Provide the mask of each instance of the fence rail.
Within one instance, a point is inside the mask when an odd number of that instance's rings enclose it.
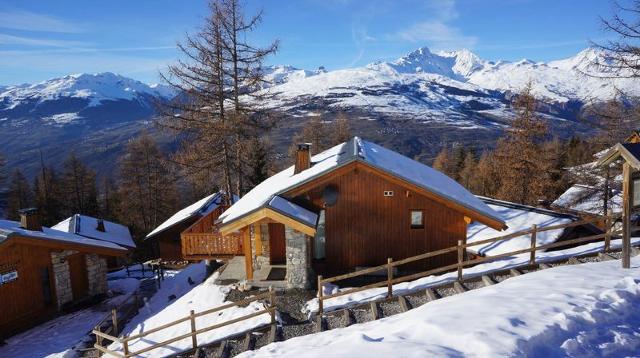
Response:
[[[324,312],[324,301],[333,298],[347,295],[369,289],[387,286],[388,290],[387,294],[389,298],[393,297],[393,284],[405,282],[432,275],[448,272],[453,270],[457,270],[457,280],[462,281],[464,268],[486,262],[498,260],[503,258],[521,254],[530,253],[528,265],[536,265],[536,252],[554,248],[604,239],[604,250],[609,252],[611,236],[617,233],[611,231],[619,215],[604,217],[596,217],[563,224],[553,225],[540,228],[535,225],[528,229],[496,237],[469,243],[465,243],[461,240],[454,246],[395,261],[389,257],[386,264],[332,277],[324,278],[322,275],[318,276],[318,315],[322,316]],[[542,232],[553,230],[563,229],[605,221],[605,231],[600,234],[593,235],[541,245],[537,245],[537,235]],[[491,256],[482,256],[477,258],[464,260],[465,250],[470,247],[514,239],[530,234],[530,246],[526,248]],[[393,277],[393,268],[402,265],[446,254],[457,252],[457,262],[452,264],[400,277]],[[386,280],[325,295],[323,291],[324,284],[384,271],[388,272]]]
[[[222,236],[219,232],[213,232],[211,233],[182,233],[181,236],[182,253],[184,258],[201,255],[207,256],[222,255],[226,256],[231,255],[243,255],[242,239],[235,235]]]
[[[199,312],[190,311],[189,315],[165,324],[134,335],[117,337],[117,333],[113,335],[100,331],[98,326],[92,331],[98,338],[94,347],[105,354],[123,358],[133,357],[187,338],[191,337],[193,350],[198,348],[197,335],[206,332],[226,326],[268,313],[272,324],[276,324],[276,317],[275,294],[271,287],[267,292],[262,293],[240,301],[230,303]],[[196,329],[196,318],[204,316],[230,308],[249,304],[249,303],[264,299],[268,299],[268,303],[264,309],[239,317],[223,322]],[[133,352],[130,351],[130,341],[143,338],[151,334],[188,321],[190,322],[190,332],[180,335]],[[122,346],[122,352],[111,350],[101,344],[104,339],[114,342],[119,342]]]

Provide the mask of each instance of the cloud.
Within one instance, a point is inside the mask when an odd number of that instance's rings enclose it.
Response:
[[[72,33],[78,33],[82,32],[82,28],[76,24],[55,17],[24,11],[0,11],[0,28],[17,30],[41,32]]]
[[[473,48],[478,41],[478,37],[466,35],[457,27],[450,23],[459,17],[459,15],[456,9],[456,4],[455,0],[443,0],[439,1],[425,3],[421,10],[429,15],[429,19],[425,19],[395,33],[385,36],[390,40],[426,44],[434,49],[445,50],[464,48]]]
[[[87,45],[86,43],[75,41],[48,39],[35,38],[9,35],[0,33],[0,44],[5,45],[17,45],[36,46],[53,47],[64,48]]]

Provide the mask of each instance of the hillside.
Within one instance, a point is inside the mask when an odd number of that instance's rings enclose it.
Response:
[[[300,129],[310,116],[321,115],[329,121],[340,112],[347,114],[354,133],[427,162],[431,160],[442,146],[460,143],[477,148],[491,146],[513,116],[509,103],[512,96],[531,81],[534,93],[541,99],[540,113],[548,120],[555,134],[562,136],[589,132],[589,128],[578,120],[586,106],[612,98],[616,87],[638,96],[640,89],[631,79],[615,81],[586,76],[585,72],[598,72],[589,65],[603,54],[593,49],[584,50],[572,58],[545,63],[526,60],[515,62],[483,60],[468,50],[434,53],[424,46],[392,62],[376,62],[363,67],[330,71],[322,67],[315,70],[298,69],[292,66],[269,66],[262,70],[269,81],[261,90],[270,96],[264,106],[284,113],[280,126],[273,134],[277,149],[284,153],[293,134]],[[100,173],[107,173],[111,171],[126,142],[142,130],[158,132],[153,123],[158,104],[170,99],[176,94],[163,85],[149,85],[112,73],[70,75],[31,85],[0,86],[0,151],[8,157],[10,167],[20,167],[32,176],[40,163],[40,150],[48,163],[59,164],[72,149]],[[166,148],[172,148],[175,140],[168,135],[156,133]]]

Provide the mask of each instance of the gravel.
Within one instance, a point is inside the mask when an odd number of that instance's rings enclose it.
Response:
[[[382,312],[382,317],[386,317],[401,313],[403,312],[401,307],[396,297],[395,299],[388,301],[384,301],[379,303],[379,307]]]

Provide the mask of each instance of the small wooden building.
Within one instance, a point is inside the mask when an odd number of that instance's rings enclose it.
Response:
[[[180,210],[164,222],[157,227],[145,237],[145,242],[151,242],[152,244],[155,256],[167,261],[179,261],[184,259],[182,255],[181,237],[181,233],[190,227],[204,216],[211,213],[223,203],[224,196],[224,192],[217,192],[206,197]]]
[[[131,253],[136,249],[136,245],[127,226],[113,222],[85,215],[76,214],[68,218],[53,226],[52,229],[58,230],[82,236],[88,238],[113,243],[126,249]],[[107,262],[108,268],[111,270],[120,268],[126,263],[123,257],[108,257]]]
[[[242,236],[247,278],[253,280],[253,271],[268,265],[282,264],[286,269],[286,279],[288,287],[309,287],[314,273],[328,274],[348,271],[358,267],[373,266],[386,263],[387,258],[400,259],[456,245],[459,240],[466,241],[467,227],[474,220],[498,230],[506,227],[504,220],[497,213],[451,178],[425,165],[376,144],[356,138],[311,157],[309,145],[299,145],[295,165],[265,180],[219,216],[217,224],[222,235],[237,235]],[[452,263],[456,258],[454,254],[440,256],[405,269],[421,270]]]
[[[38,216],[32,211],[21,212],[21,222],[0,220],[0,306],[2,310],[0,317],[0,338],[4,337],[37,324],[53,316],[59,311],[69,306],[87,299],[104,294],[107,290],[107,275],[106,257],[126,255],[127,250],[115,244],[86,238],[40,226]]]

